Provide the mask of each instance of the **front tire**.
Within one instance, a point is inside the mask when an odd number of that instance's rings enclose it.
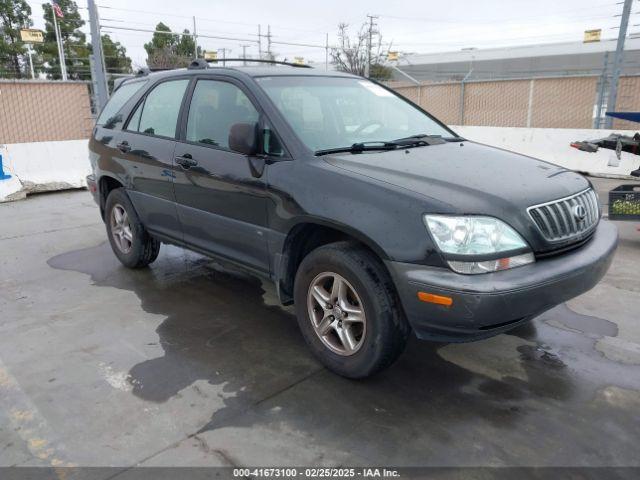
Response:
[[[142,268],[153,262],[158,256],[160,248],[160,242],[150,236],[140,221],[127,194],[123,188],[118,188],[111,191],[107,198],[105,206],[105,220],[108,237],[113,251],[122,264],[129,268]]]
[[[296,274],[294,296],[298,323],[305,339],[315,356],[328,368],[338,374],[350,378],[362,378],[370,376],[391,365],[405,348],[410,329],[401,308],[390,277],[379,259],[371,252],[358,244],[349,242],[338,242],[317,248],[304,258]]]

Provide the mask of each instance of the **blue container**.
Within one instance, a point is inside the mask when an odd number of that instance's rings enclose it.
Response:
[[[4,173],[3,164],[3,159],[1,153],[0,156],[0,181],[3,180],[5,180],[11,178],[11,175],[6,174]]]

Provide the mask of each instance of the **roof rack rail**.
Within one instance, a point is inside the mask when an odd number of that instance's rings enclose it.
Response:
[[[290,62],[262,59],[236,58],[228,58],[213,60],[207,60],[198,58],[191,62],[188,68],[191,69],[201,69],[208,68],[210,63],[219,63],[234,62],[257,63],[273,64],[278,65],[282,65],[300,68],[314,68],[309,65],[299,64]],[[205,63],[208,66],[204,66]]]

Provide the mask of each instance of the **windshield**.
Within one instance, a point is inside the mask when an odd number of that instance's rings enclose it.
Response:
[[[446,137],[453,137],[452,133],[425,114],[393,93],[366,79],[353,78],[302,76],[278,76],[274,77],[262,77],[255,79],[272,100],[305,145],[315,152],[335,148],[349,147],[354,144],[370,142],[384,142],[415,135],[430,135]]]

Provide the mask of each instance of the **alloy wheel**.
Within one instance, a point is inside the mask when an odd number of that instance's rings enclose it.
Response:
[[[323,272],[316,276],[309,286],[307,303],[309,316],[314,330],[324,345],[335,353],[344,356],[354,355],[361,347],[364,341],[366,332],[366,318],[363,305],[358,294],[353,286],[341,275],[331,272]]]
[[[133,239],[130,222],[125,208],[119,204],[115,204],[112,208],[110,222],[112,236],[117,247],[122,253],[127,254],[131,251],[133,243]]]

